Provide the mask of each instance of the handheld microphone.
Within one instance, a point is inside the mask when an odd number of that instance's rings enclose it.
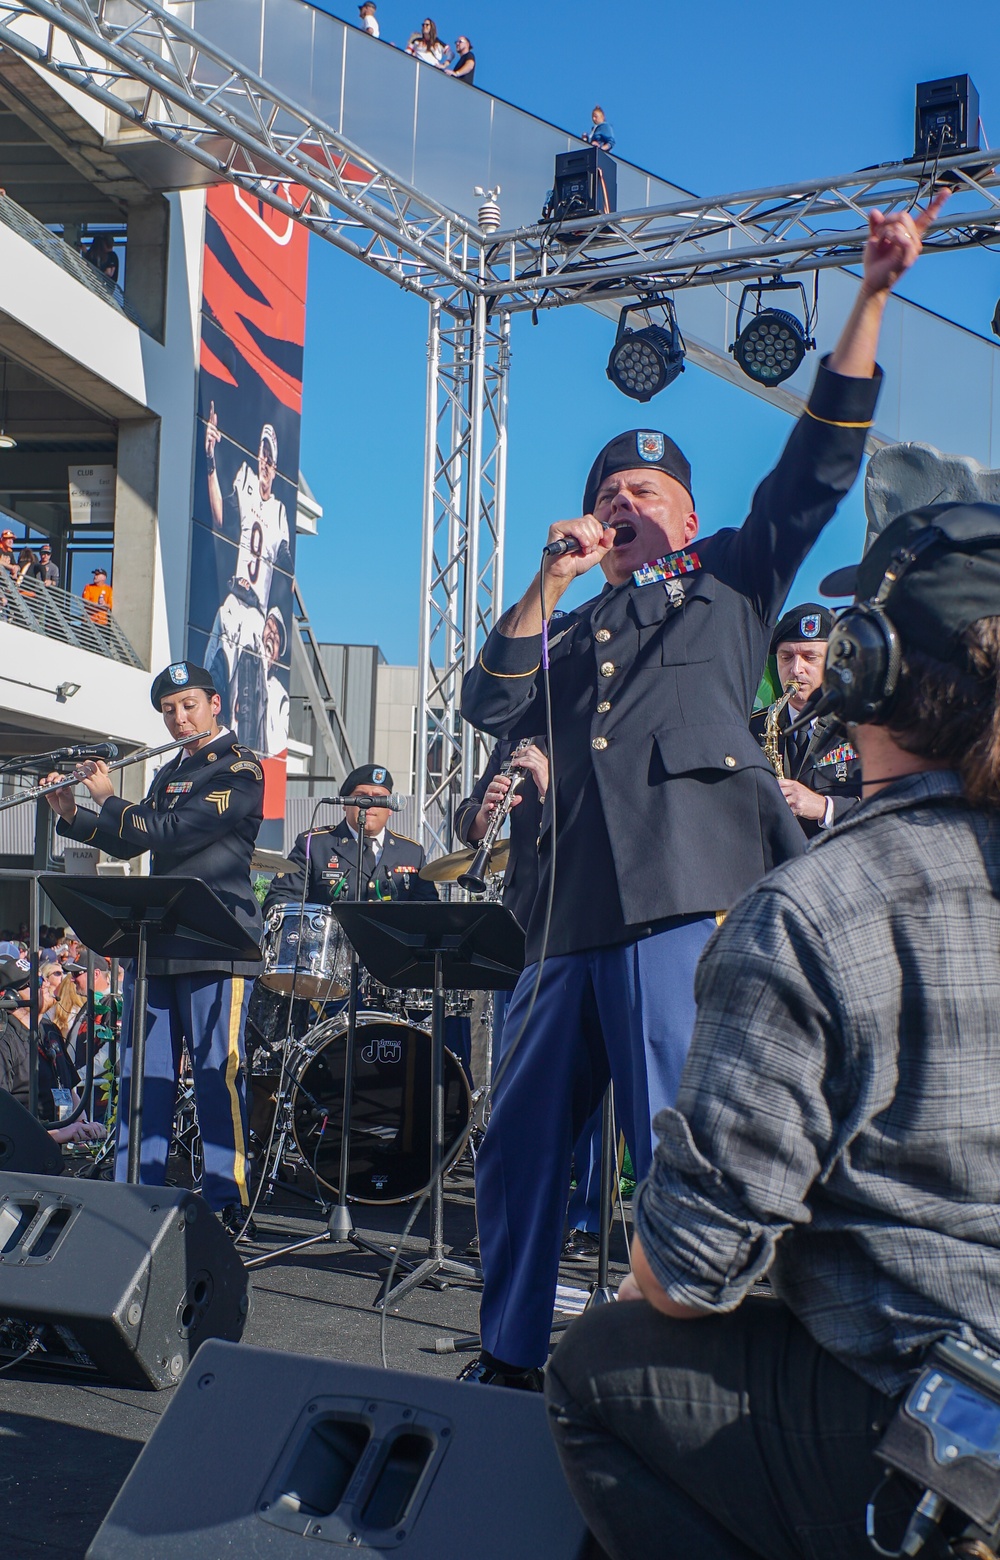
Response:
[[[108,761],[114,760],[118,755],[119,750],[116,744],[107,742],[88,745],[77,745],[60,749],[51,756],[56,759],[76,760],[90,758],[96,758]]]
[[[372,796],[365,793],[347,796],[337,795],[319,798],[320,804],[347,807],[358,807],[364,810],[372,807],[385,809],[393,812],[402,810],[407,800],[403,795],[396,793],[386,796]]]
[[[549,543],[542,549],[542,557],[556,558],[569,553],[579,553],[583,550],[579,541],[574,537],[565,537]],[[603,530],[611,529],[611,527],[604,525]]]

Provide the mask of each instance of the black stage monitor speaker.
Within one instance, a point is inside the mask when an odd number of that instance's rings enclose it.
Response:
[[[210,1341],[199,1352],[194,1366],[160,1420],[88,1551],[88,1560],[215,1560],[230,1553],[244,1560],[302,1560],[320,1555],[425,1560],[582,1560],[590,1539],[562,1475],[540,1396]]]
[[[0,1171],[16,1170],[24,1173],[44,1175],[59,1175],[63,1169],[61,1150],[38,1120],[6,1091],[0,1089]]]
[[[596,145],[583,149],[557,154],[555,160],[554,186],[544,214],[546,219],[556,221],[614,212],[617,207],[617,172],[615,160]]]
[[[932,158],[979,150],[979,94],[968,75],[957,75],[952,77],[918,84],[916,90],[915,133],[915,158]]]
[[[106,1377],[122,1385],[162,1388],[178,1383],[199,1344],[208,1338],[240,1339],[248,1311],[248,1275],[227,1233],[203,1200],[191,1191],[7,1173],[0,1174],[0,1358],[30,1350],[27,1363]]]

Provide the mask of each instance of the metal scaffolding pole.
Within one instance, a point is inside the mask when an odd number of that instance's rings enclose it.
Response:
[[[471,790],[477,771],[485,764],[487,744],[482,735],[463,725],[459,715],[462,678],[473,664],[479,643],[499,615],[504,529],[507,387],[510,321],[506,313],[488,321],[484,300],[478,299],[470,323],[442,322],[440,305],[431,305],[428,352],[416,766],[416,796],[426,849],[433,855],[453,849],[453,818],[458,801]]]

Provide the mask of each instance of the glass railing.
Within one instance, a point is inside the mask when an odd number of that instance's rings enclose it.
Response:
[[[7,569],[0,568],[0,622],[12,625],[105,657],[125,665],[141,669],[143,664],[110,611],[93,603],[88,603],[57,586],[46,586],[39,579],[27,577],[19,585]]]
[[[147,329],[143,320],[126,300],[123,289],[104,275],[77,251],[4,193],[0,193],[0,222],[16,233],[96,296],[101,298],[118,312],[124,315],[141,329]]]

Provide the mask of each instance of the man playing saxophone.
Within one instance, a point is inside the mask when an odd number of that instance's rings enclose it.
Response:
[[[772,634],[771,651],[775,656],[780,683],[785,692],[775,704],[751,717],[751,729],[777,770],[779,785],[791,810],[808,838],[840,821],[857,803],[861,795],[861,765],[855,749],[843,735],[822,736],[809,752],[817,722],[811,721],[797,731],[789,732],[788,727],[796,721],[821,683],[832,619],[829,609],[812,602],[795,606],[783,615]]]

